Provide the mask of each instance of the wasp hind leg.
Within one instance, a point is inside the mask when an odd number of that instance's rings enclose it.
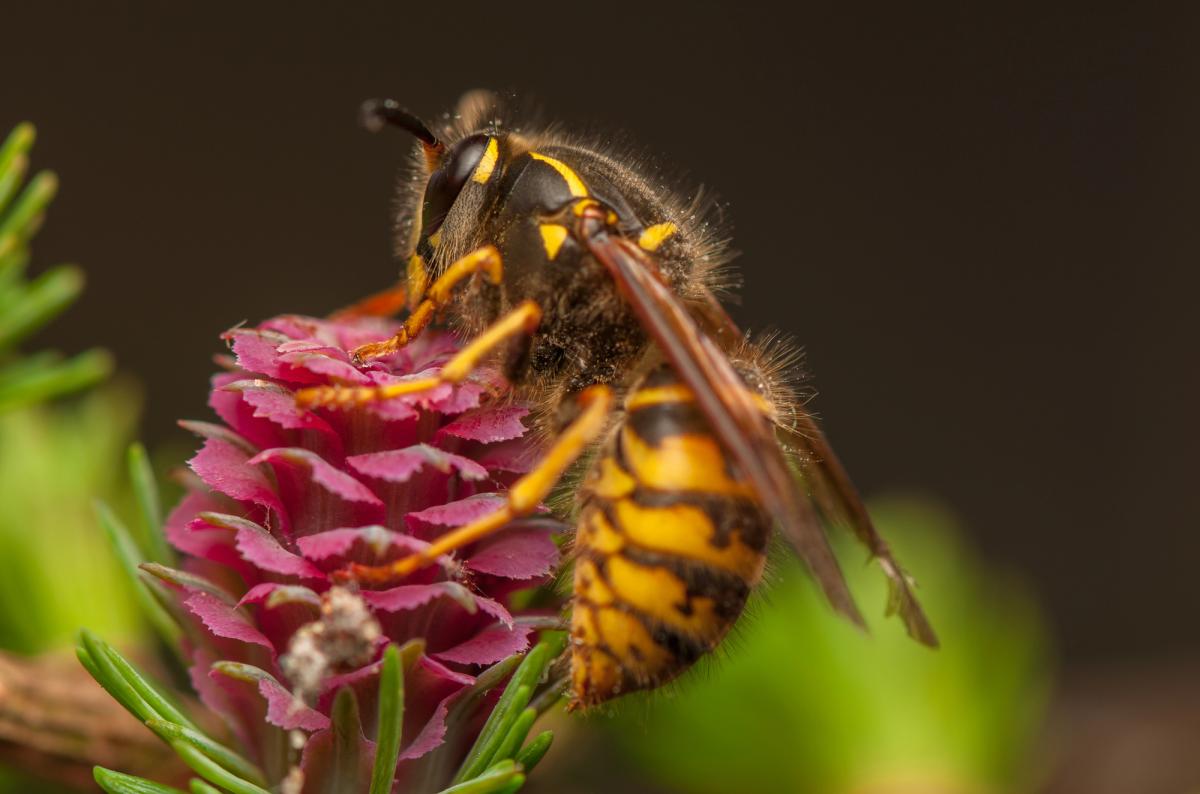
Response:
[[[425,290],[426,275],[423,262],[419,259],[409,264],[407,296],[410,302],[417,302],[415,306],[396,335],[390,339],[361,346],[352,352],[352,358],[359,363],[393,354],[417,337],[431,321],[436,312],[448,303],[456,286],[477,273],[482,273],[491,284],[499,284],[502,277],[502,261],[498,250],[493,245],[487,245],[473,251],[451,264],[442,275]]]
[[[338,579],[379,586],[407,576],[435,562],[441,556],[462,548],[502,529],[514,520],[533,513],[544,500],[564,473],[603,432],[610,416],[614,399],[612,391],[607,385],[595,385],[577,393],[578,414],[559,436],[532,471],[521,478],[509,489],[505,506],[490,514],[442,535],[425,549],[386,565],[372,566],[353,564],[341,572]]]
[[[444,384],[455,384],[464,380],[491,353],[513,338],[531,335],[540,323],[542,312],[534,301],[526,300],[487,328],[446,363],[437,375],[380,386],[324,386],[302,389],[296,392],[295,399],[298,406],[309,409],[326,407],[339,408],[350,408],[430,390]]]

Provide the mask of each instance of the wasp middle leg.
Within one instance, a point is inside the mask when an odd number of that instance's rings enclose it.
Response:
[[[431,390],[441,385],[460,383],[490,354],[515,337],[531,335],[540,323],[543,312],[533,300],[525,300],[486,329],[448,361],[437,375],[409,380],[382,386],[324,386],[301,389],[295,395],[296,404],[307,409],[324,407],[349,408]]]
[[[339,574],[339,578],[364,584],[382,585],[409,575],[437,561],[439,557],[475,542],[503,528],[514,520],[533,513],[545,499],[563,474],[604,431],[611,413],[614,399],[611,388],[605,385],[594,385],[579,392],[576,398],[578,413],[558,437],[533,470],[517,481],[507,492],[507,501],[504,507],[475,521],[445,533],[422,551],[381,566],[351,565]]]

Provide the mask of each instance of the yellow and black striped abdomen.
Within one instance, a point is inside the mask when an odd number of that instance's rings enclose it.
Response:
[[[769,526],[748,485],[732,469],[688,388],[665,366],[648,376],[626,399],[626,419],[589,473],[582,492],[582,506],[577,533],[572,628],[573,706],[591,706],[628,691],[655,687],[677,676],[720,641],[741,612],[750,590],[762,574]]]

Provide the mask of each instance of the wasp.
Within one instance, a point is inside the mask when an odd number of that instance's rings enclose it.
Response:
[[[394,582],[538,509],[564,475],[593,449],[576,491],[574,592],[570,626],[571,706],[591,707],[630,691],[653,688],[671,680],[716,647],[737,619],[763,571],[769,538],[776,527],[795,549],[836,611],[860,626],[864,624],[824,532],[837,523],[851,528],[890,581],[889,610],[899,613],[910,635],[930,647],[938,642],[905,574],[873,524],[847,474],[811,415],[782,384],[768,349],[749,340],[733,323],[716,296],[726,248],[706,213],[606,148],[557,131],[511,128],[500,120],[491,94],[468,94],[438,131],[391,100],[369,100],[362,111],[369,129],[391,124],[415,135],[414,174],[401,188],[399,250],[407,264],[402,287],[365,301],[367,311],[394,307],[402,294],[410,310],[397,336],[354,350],[358,363],[394,353],[416,337],[438,314],[447,313],[468,340],[436,376],[380,387],[327,386],[300,391],[296,400],[306,408],[350,407],[461,381],[492,355],[505,353],[505,371],[516,392],[543,407],[536,421],[549,440],[538,463],[508,490],[504,508],[441,536],[421,551],[382,566],[352,565],[344,576],[366,586]]]

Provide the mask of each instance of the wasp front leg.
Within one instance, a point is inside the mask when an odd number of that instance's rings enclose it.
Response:
[[[446,363],[437,375],[381,386],[325,386],[302,389],[295,394],[296,404],[303,408],[350,408],[431,390],[441,385],[460,383],[478,367],[486,357],[514,338],[533,335],[541,321],[542,313],[535,301],[526,300],[486,329]]]
[[[487,245],[469,253],[449,266],[444,273],[425,290],[425,277],[424,265],[417,273],[410,265],[408,277],[408,298],[413,302],[423,295],[396,335],[390,339],[361,346],[352,352],[352,358],[359,363],[393,354],[405,346],[419,335],[433,318],[436,312],[448,304],[456,286],[477,273],[482,273],[491,284],[499,284],[502,277],[502,262],[500,254],[495,246]]]
[[[576,398],[578,414],[559,436],[532,471],[521,478],[509,489],[505,506],[482,518],[444,534],[422,551],[381,566],[350,565],[338,578],[379,587],[409,575],[435,562],[439,557],[469,545],[502,529],[514,520],[532,514],[544,500],[564,473],[604,431],[613,405],[613,391],[606,385],[594,385],[580,392]]]

